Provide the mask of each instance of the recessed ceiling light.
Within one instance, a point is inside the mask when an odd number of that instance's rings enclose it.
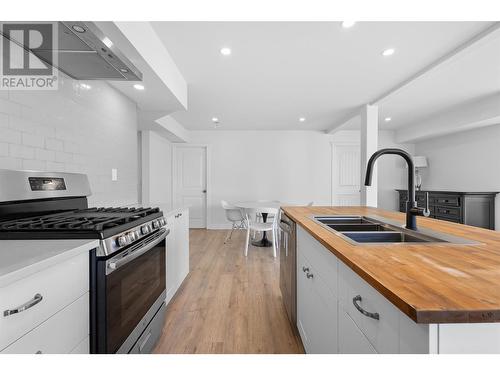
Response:
[[[224,47],[220,49],[220,53],[225,56],[227,56],[231,54],[231,49],[227,47]]]
[[[212,120],[212,122],[217,123],[215,124],[219,123],[219,119],[217,117],[213,117]]]
[[[80,33],[84,33],[86,30],[82,27],[78,25],[72,25],[72,29],[77,32]]]
[[[91,89],[91,86],[90,85],[85,83],[81,83],[80,86],[81,88],[87,90]]]
[[[393,119],[391,117],[387,117],[383,120],[386,122],[389,122]]]
[[[343,21],[342,23],[342,27],[345,28],[350,28],[355,25],[356,22],[352,21]]]
[[[385,50],[382,53],[383,56],[390,56],[394,54],[395,53],[395,49],[393,48],[389,48]]]
[[[300,117],[299,120],[299,122],[305,122],[306,118],[305,120],[305,117]]]
[[[137,90],[144,90],[145,88],[143,85],[139,84],[134,84],[133,87]]]
[[[111,48],[113,45],[112,41],[107,37],[104,37],[102,40],[103,43],[109,48]]]

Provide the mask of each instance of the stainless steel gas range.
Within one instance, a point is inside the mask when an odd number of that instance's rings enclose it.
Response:
[[[87,176],[81,174],[0,170],[0,239],[24,239],[29,240],[52,239],[100,239],[100,245],[89,254],[90,277],[90,321],[91,353],[147,353],[152,351],[160,336],[165,314],[166,281],[165,268],[166,237],[169,233],[163,213],[157,208],[88,208],[87,198],[91,193]]]

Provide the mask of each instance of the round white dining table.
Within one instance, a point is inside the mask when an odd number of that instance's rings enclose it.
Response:
[[[258,212],[260,208],[261,209],[275,208],[278,209],[281,207],[281,203],[276,201],[240,201],[242,202],[231,203],[235,206],[243,210],[246,209],[253,209]],[[263,232],[262,239],[252,242],[252,245],[259,247],[272,247],[272,242],[268,240],[266,232]],[[266,213],[261,213],[264,222],[266,222],[268,214]]]

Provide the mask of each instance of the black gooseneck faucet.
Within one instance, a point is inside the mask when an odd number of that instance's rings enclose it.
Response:
[[[406,202],[406,228],[412,230],[417,230],[416,221],[416,215],[422,215],[427,217],[430,215],[429,206],[429,200],[428,193],[426,193],[426,207],[422,208],[418,207],[415,197],[415,184],[414,186],[415,168],[411,155],[402,149],[392,148],[385,148],[374,153],[370,158],[367,165],[365,181],[366,187],[371,185],[373,166],[376,160],[381,156],[385,154],[389,154],[398,155],[404,158],[408,167],[408,199]]]

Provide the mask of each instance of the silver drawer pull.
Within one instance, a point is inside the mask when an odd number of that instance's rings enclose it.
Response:
[[[32,307],[41,302],[43,298],[41,294],[37,293],[31,300],[20,306],[14,309],[6,310],[3,312],[4,317],[19,313],[28,309]]]
[[[364,315],[373,319],[378,320],[379,320],[379,315],[380,314],[376,313],[369,312],[363,309],[363,308],[357,303],[362,301],[362,297],[359,295],[358,295],[353,298],[353,303],[357,310]]]
[[[313,274],[312,274],[308,272],[307,272],[306,276],[308,279],[313,278]]]

